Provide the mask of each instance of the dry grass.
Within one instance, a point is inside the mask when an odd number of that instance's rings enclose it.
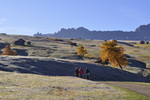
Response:
[[[93,62],[99,57],[100,45],[101,45],[103,41],[97,40],[92,40],[76,39],[78,40],[63,39],[61,40],[65,40],[63,42],[59,41],[49,41],[52,40],[58,40],[55,38],[39,37],[21,36],[3,36],[1,42],[6,42],[11,43],[19,38],[22,38],[28,41],[32,41],[32,46],[14,46],[11,48],[15,49],[24,50],[24,52],[22,52],[18,55],[24,55],[24,53],[27,53],[29,57],[30,56],[36,56],[45,57],[58,58],[62,59],[84,61],[89,62]],[[147,68],[150,68],[150,53],[149,49],[144,49],[143,47],[139,47],[139,48],[132,46],[134,47],[127,45],[123,44],[119,44],[119,45],[124,47],[126,51],[124,52],[127,54],[135,58],[132,59],[136,59],[138,60],[146,63],[147,64]],[[86,59],[81,59],[77,56],[76,51],[77,51],[77,47],[71,47],[70,44],[66,44],[69,42],[67,41],[72,41],[73,43],[77,43],[78,45],[82,45],[87,49],[88,53],[85,58]],[[136,42],[134,41],[120,41],[125,43]],[[130,72],[137,72],[137,70],[133,68]],[[141,45],[143,46],[150,46],[150,44],[144,44],[146,45]],[[141,44],[134,44],[136,45],[140,45]],[[130,67],[129,69],[131,69]]]
[[[95,82],[90,81],[72,77],[58,77],[44,76],[27,74],[9,73],[4,72],[0,72],[0,99],[7,100],[124,100],[124,97],[126,97],[125,92],[119,90],[106,85]]]
[[[134,46],[135,46],[146,49],[150,49],[150,44],[134,44]]]
[[[19,49],[23,50],[28,53],[28,56],[32,56],[49,57],[57,58],[70,59],[78,59],[77,54],[76,56],[77,48],[78,47],[71,47],[71,45],[66,42],[71,40],[69,39],[62,39],[64,40],[63,42],[53,41],[46,41],[49,40],[55,40],[55,38],[47,38],[41,37],[37,38],[35,37],[21,36],[17,37],[19,36],[12,36],[10,37],[3,37],[3,40],[0,42],[7,43],[5,42],[9,43],[13,43],[13,41],[17,40],[19,37],[24,39],[28,41],[32,41],[32,46],[18,46],[12,45],[12,49]],[[77,45],[81,45],[86,46],[84,47],[88,50],[89,56],[90,57],[92,57],[97,58],[98,56],[99,51],[99,47],[101,43],[100,41],[96,40],[72,40],[72,42],[79,44]],[[24,55],[22,54],[24,53],[20,54],[18,55]]]
[[[126,100],[129,94],[128,93],[97,82],[94,82],[72,77],[55,77],[45,76],[26,74],[8,73],[0,72],[0,99],[9,100],[62,100]],[[35,56],[36,59],[37,57],[38,56],[43,57],[58,58],[62,58],[67,60],[67,61],[71,59],[75,60],[78,62],[80,61],[78,60],[91,62],[91,60],[87,57],[92,58],[90,57],[96,58],[100,55],[98,55],[100,49],[99,46],[101,45],[102,41],[96,40],[74,40],[72,41],[84,46],[88,51],[89,54],[88,54],[86,59],[82,59],[82,60],[77,57],[75,53],[76,53],[77,47],[72,47],[68,44],[64,43],[53,42],[47,41],[38,41],[39,38],[31,37],[23,37],[14,36],[12,37],[3,37],[3,40],[0,42],[7,43],[11,43],[18,38],[24,38],[24,39],[32,41],[32,46],[14,46],[11,48],[16,49],[21,49],[25,50],[28,54],[30,56]],[[148,65],[150,62],[150,53],[148,49],[147,49],[132,47],[125,45],[121,44],[126,50],[127,54],[132,56],[139,60],[146,62]],[[139,69],[131,68],[127,69],[131,72],[137,73],[136,72],[140,70]],[[65,39],[68,40],[70,39]],[[9,66],[12,67],[14,66]]]

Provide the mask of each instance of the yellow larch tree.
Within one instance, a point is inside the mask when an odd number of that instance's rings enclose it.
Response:
[[[17,52],[15,50],[11,50],[10,45],[6,45],[4,49],[3,48],[3,53],[0,55],[17,55]]]
[[[121,66],[125,66],[129,63],[128,62],[124,54],[124,50],[125,51],[123,47],[118,46],[117,41],[111,40],[113,41],[110,41],[104,42],[100,48],[101,48],[100,55],[101,58],[104,63],[106,60],[110,60],[108,61],[114,66],[118,66],[122,69],[124,68]]]
[[[84,57],[85,54],[87,54],[87,50],[83,47],[85,46],[79,46],[77,50],[77,55],[82,56],[80,57]]]

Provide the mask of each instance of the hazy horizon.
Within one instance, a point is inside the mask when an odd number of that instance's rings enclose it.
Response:
[[[136,28],[141,25],[146,25],[150,23],[150,12],[149,7],[150,1],[148,0],[131,0],[121,0],[123,1],[117,0],[96,0],[92,1],[82,0],[74,0],[76,1],[66,0],[61,1],[59,0],[45,0],[41,1],[33,0],[1,0],[0,3],[0,33],[16,34],[31,35],[36,34],[34,33],[40,32],[44,34],[49,33],[53,33],[58,31],[62,28],[73,28],[84,27],[90,30],[94,30],[99,31],[97,30],[106,31],[113,31],[117,30],[126,31],[135,31]]]

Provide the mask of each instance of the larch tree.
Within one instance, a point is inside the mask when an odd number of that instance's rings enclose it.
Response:
[[[125,51],[123,47],[118,46],[117,42],[113,40],[111,41],[104,42],[100,48],[101,48],[100,55],[101,58],[104,63],[106,60],[110,60],[108,61],[114,66],[118,66],[122,69],[124,68],[121,66],[125,66],[129,63],[128,62],[125,56],[124,51]]]
[[[87,50],[83,47],[85,46],[79,46],[77,50],[77,55],[82,56],[80,57],[84,57],[85,54],[87,54]]]
[[[11,50],[10,45],[6,45],[4,49],[3,50],[2,54],[0,55],[17,55],[17,52],[15,50]]]

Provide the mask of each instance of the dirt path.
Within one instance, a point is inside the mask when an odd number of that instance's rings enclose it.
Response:
[[[132,83],[134,84],[130,83],[116,82],[101,82],[105,84],[106,84],[120,87],[125,88],[129,90],[131,90],[138,93],[150,98],[150,86],[146,86],[137,84]]]

